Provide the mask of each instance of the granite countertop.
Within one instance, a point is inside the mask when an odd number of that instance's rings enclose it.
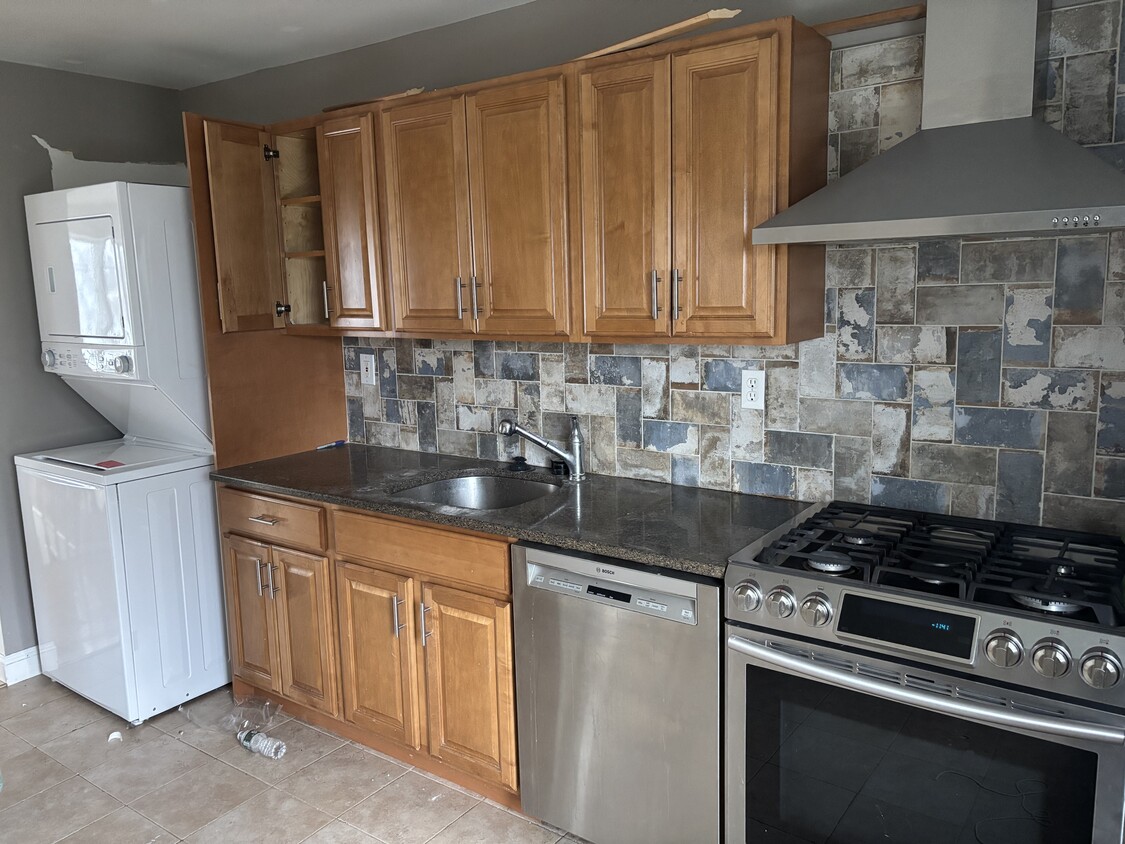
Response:
[[[416,503],[391,496],[407,487],[435,480],[472,474],[509,475],[558,483],[562,480],[544,471],[511,473],[506,463],[351,444],[336,448],[302,453],[218,470],[210,474],[213,480],[250,490],[285,495],[559,547],[564,549],[613,557],[713,578],[723,578],[729,556],[810,507],[808,503],[592,474],[579,484],[563,483],[557,492],[514,507],[485,511]]]

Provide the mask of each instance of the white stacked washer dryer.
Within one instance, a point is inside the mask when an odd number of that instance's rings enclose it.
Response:
[[[124,434],[124,438],[15,457],[41,661],[44,674],[134,724],[229,682],[214,494],[209,477],[213,458],[188,189],[118,182],[25,197],[44,369],[58,375]]]

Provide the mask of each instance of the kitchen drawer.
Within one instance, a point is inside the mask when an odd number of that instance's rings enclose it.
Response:
[[[354,562],[366,561],[393,566],[418,575],[478,586],[493,592],[510,594],[509,540],[478,537],[426,526],[403,523],[369,515],[337,511],[333,518],[335,549],[338,556]]]
[[[326,531],[324,510],[319,507],[240,491],[224,487],[219,489],[218,496],[221,528],[223,532],[234,532],[242,535],[254,537],[273,544],[320,550],[326,550]]]

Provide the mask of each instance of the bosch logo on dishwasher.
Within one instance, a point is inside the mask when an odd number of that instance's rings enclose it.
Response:
[[[603,566],[596,566],[596,572],[600,574],[604,574],[612,576],[616,576],[616,571],[612,569],[601,567]]]

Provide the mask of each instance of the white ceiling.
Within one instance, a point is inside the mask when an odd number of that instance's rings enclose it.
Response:
[[[234,77],[252,71],[339,52],[523,4],[531,0],[0,0],[0,60],[90,74],[178,89]]]

